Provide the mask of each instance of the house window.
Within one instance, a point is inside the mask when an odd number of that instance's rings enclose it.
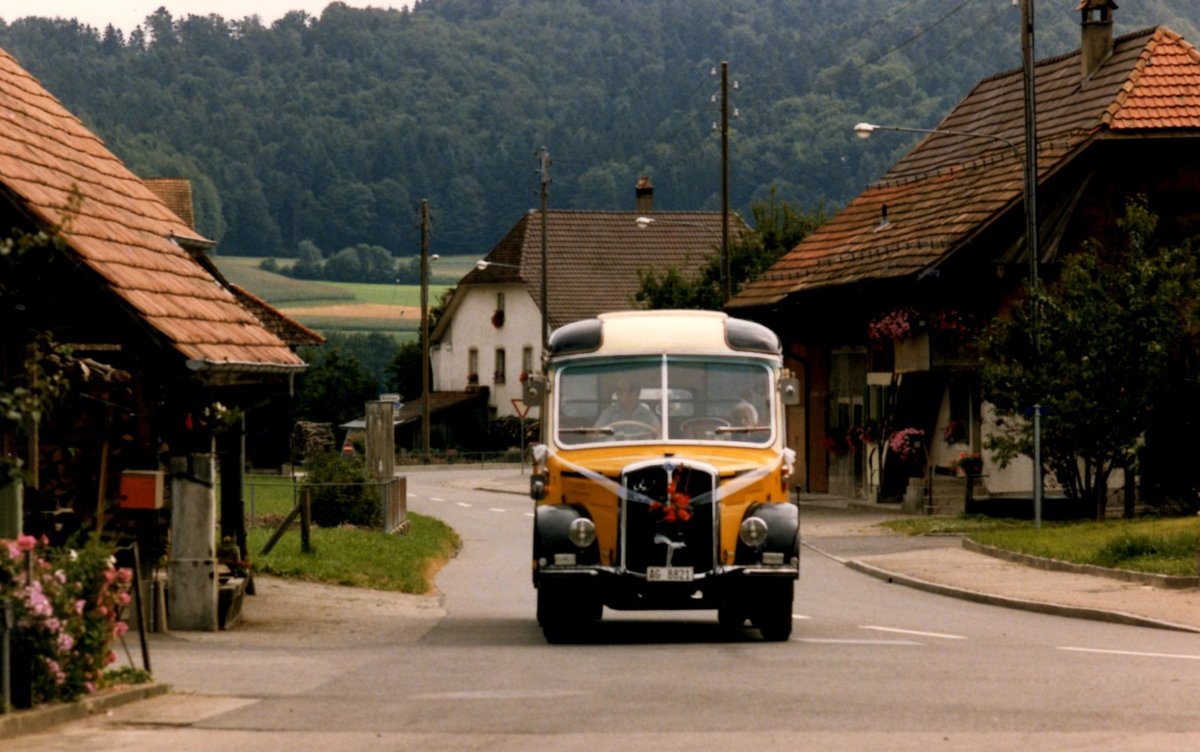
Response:
[[[479,363],[478,348],[471,347],[468,353],[468,376],[467,374],[468,385],[478,384],[479,380]]]
[[[533,348],[530,346],[525,346],[522,351],[522,363],[521,367],[523,380],[533,373]]]
[[[496,294],[496,306],[491,319],[493,326],[499,328],[503,326],[505,319],[505,297],[503,292]]]
[[[949,414],[950,422],[947,427],[947,440],[953,439],[953,443],[972,443],[972,385],[968,376],[961,374],[956,374],[949,382]]]
[[[502,347],[495,350],[495,365],[493,377],[493,381],[498,384],[506,382],[506,360],[505,351]]]

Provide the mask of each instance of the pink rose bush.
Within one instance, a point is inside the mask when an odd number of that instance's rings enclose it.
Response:
[[[132,571],[115,567],[111,547],[94,539],[79,550],[50,548],[46,540],[23,535],[16,540],[0,540],[0,597],[13,602],[16,621],[13,643],[13,656],[28,656],[32,666],[32,696],[35,704],[73,700],[102,686],[105,667],[117,660],[113,645],[129,628],[120,618],[122,607],[129,603]]]

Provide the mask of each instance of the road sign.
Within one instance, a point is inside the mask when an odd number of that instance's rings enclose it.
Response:
[[[518,417],[524,419],[527,415],[530,409],[530,406],[525,404],[522,400],[513,398],[511,402]]]

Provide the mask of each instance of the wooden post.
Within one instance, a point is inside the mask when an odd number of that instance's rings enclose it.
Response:
[[[170,580],[169,593],[170,629],[216,631],[218,627],[218,585],[215,544],[216,514],[214,455],[210,448],[209,453],[172,457],[171,462],[171,534],[172,550],[168,568]]]
[[[311,538],[311,507],[312,491],[311,487],[304,487],[301,492],[300,519],[301,517],[301,551],[306,554],[312,553]]]

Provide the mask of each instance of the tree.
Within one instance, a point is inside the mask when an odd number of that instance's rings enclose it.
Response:
[[[423,365],[419,341],[411,341],[403,344],[397,349],[388,369],[389,385],[393,391],[402,395],[402,399],[406,401],[414,401],[420,398],[423,387],[421,371]]]
[[[1003,466],[1019,454],[1032,455],[1032,424],[1021,418],[1036,404],[1042,405],[1041,446],[1043,460],[1070,498],[1093,505],[1096,520],[1105,518],[1108,481],[1114,469],[1129,463],[1156,410],[1165,409],[1165,396],[1195,375],[1175,368],[1181,352],[1196,352],[1200,275],[1190,247],[1160,247],[1154,238],[1156,219],[1142,200],[1131,203],[1118,226],[1127,234],[1126,247],[1114,253],[1093,243],[1064,262],[1060,281],[1017,302],[1007,316],[998,317],[980,339],[983,387],[998,416],[997,430],[984,444]]]
[[[299,379],[295,408],[295,419],[331,423],[336,425],[362,416],[365,402],[378,397],[377,383],[355,357],[344,352],[341,348],[325,346],[321,348],[309,348],[300,353],[309,363],[309,368]]]
[[[819,226],[827,218],[823,203],[806,213],[779,199],[776,189],[771,187],[767,201],[751,203],[754,231],[730,239],[731,290],[734,295],[746,283],[766,271],[783,255]],[[721,260],[719,249],[709,259],[698,275],[690,276],[673,267],[667,267],[660,273],[652,269],[639,270],[639,289],[634,298],[651,309],[679,308],[716,310],[722,308],[721,289]]]

